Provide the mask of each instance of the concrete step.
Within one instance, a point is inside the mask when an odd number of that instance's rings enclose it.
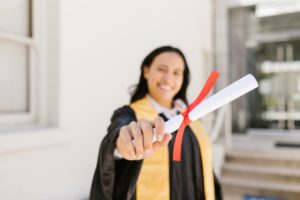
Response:
[[[239,150],[235,149],[226,153],[225,163],[231,163],[255,166],[274,167],[283,167],[283,168],[287,167],[293,169],[300,169],[300,156],[299,151],[282,151],[277,150],[269,151],[255,151]]]
[[[221,177],[221,182],[224,194],[224,200],[233,200],[238,199],[242,200],[245,195],[265,196],[276,197],[281,199],[290,200],[300,200],[300,185],[287,183],[281,183],[262,181],[251,180],[243,178]]]
[[[288,183],[292,183],[300,185],[300,169],[277,167],[249,165],[240,164],[232,163],[225,163],[222,169],[222,177],[243,178],[247,180],[255,180],[264,181],[275,182]]]

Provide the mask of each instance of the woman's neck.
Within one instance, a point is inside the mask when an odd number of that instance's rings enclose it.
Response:
[[[149,94],[147,94],[151,99],[161,106],[167,108],[168,109],[172,109],[173,108],[173,104],[172,101],[161,101],[160,99],[160,101],[156,99],[152,96]]]

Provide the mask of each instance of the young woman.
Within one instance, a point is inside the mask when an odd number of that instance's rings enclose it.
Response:
[[[173,149],[176,133],[164,134],[164,122],[184,110],[187,104],[186,92],[189,82],[189,69],[184,55],[179,49],[169,46],[164,46],[154,50],[142,61],[140,79],[131,97],[131,103],[116,110],[112,117],[108,132],[101,144],[99,154],[98,161],[93,180],[90,197],[91,200],[105,199],[152,200],[156,199],[177,200],[189,199],[194,200],[205,200],[221,199],[221,190],[213,173],[210,142],[202,126],[200,121],[194,122],[185,128],[182,147],[181,162],[172,161]],[[153,143],[153,135],[156,134],[158,141]],[[155,134],[153,128],[157,129]]]

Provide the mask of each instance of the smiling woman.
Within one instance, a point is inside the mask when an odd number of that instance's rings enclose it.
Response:
[[[131,102],[134,102],[146,96],[145,95],[155,91],[154,86],[153,91],[149,91],[152,84],[152,80],[147,80],[147,74],[153,71],[161,71],[161,74],[172,74],[176,75],[176,83],[180,80],[179,76],[183,79],[181,85],[177,83],[176,85],[180,85],[179,88],[180,88],[178,92],[174,94],[171,98],[169,97],[169,101],[173,99],[180,99],[187,104],[186,93],[187,87],[189,83],[189,69],[184,55],[179,49],[168,46],[164,46],[156,49],[151,52],[143,61],[141,65],[141,70],[139,82],[136,87],[135,91],[132,93]],[[154,75],[157,74],[158,76],[158,73],[152,73],[150,78],[159,79]],[[163,82],[164,84],[165,80],[161,80]],[[159,75],[160,78],[163,75]],[[169,78],[165,76],[164,78]]]
[[[111,124],[108,129],[108,133],[101,144],[98,161],[94,176],[91,192],[90,199],[140,199],[144,200],[163,199],[186,199],[195,200],[204,199],[209,200],[222,199],[220,187],[213,173],[210,142],[200,122],[198,121],[191,123],[184,131],[181,162],[172,161],[172,154],[177,131],[171,134],[164,134],[164,121],[177,114],[187,105],[186,92],[189,81],[189,69],[184,55],[179,49],[169,46],[165,46],[155,49],[142,61],[140,79],[131,98],[131,104],[116,110],[111,120]],[[153,143],[154,134],[159,141]]]
[[[171,52],[166,52],[162,53],[155,58],[151,66],[144,68],[144,76],[147,81],[148,85],[149,95],[153,98],[160,104],[172,109],[172,102],[173,98],[179,91],[182,85],[183,81],[184,62],[182,58],[177,53]]]

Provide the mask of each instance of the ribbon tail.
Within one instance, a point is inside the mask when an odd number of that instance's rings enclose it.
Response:
[[[219,75],[220,74],[216,71],[213,71],[210,75],[204,86],[202,90],[199,94],[197,98],[188,106],[186,111],[183,113],[182,114],[184,118],[184,119],[178,130],[175,141],[173,152],[173,161],[181,161],[181,152],[183,136],[185,127],[190,123],[190,120],[188,116],[189,112],[195,108],[208,94],[214,85]]]
[[[177,132],[177,133],[174,146],[173,155],[173,161],[181,161],[181,153],[182,143],[183,137],[185,126],[182,124],[179,128]]]

